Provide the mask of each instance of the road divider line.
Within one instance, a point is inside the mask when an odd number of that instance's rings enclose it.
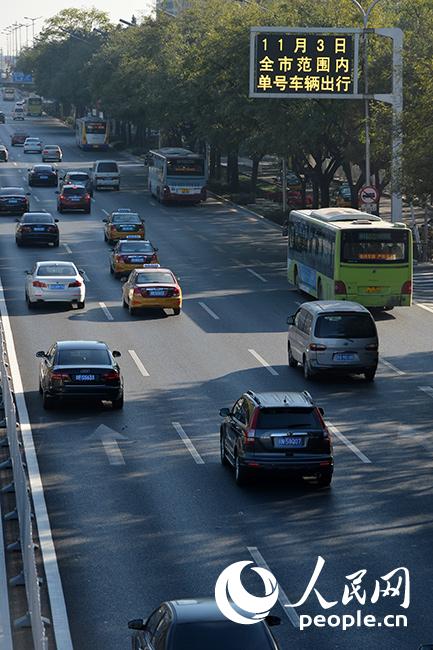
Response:
[[[380,363],[391,370],[397,374],[401,376],[405,376],[406,374],[407,373],[399,369],[391,363],[382,358],[379,361]]]
[[[253,270],[254,269],[247,268],[246,270],[251,274],[253,275],[261,281],[265,283],[267,282],[267,279]]]
[[[216,320],[219,320],[219,316],[210,308],[204,303],[202,302],[197,303],[213,318]]]
[[[372,461],[353,443],[343,434],[339,430],[339,429],[329,422],[327,420],[326,424],[332,433],[352,451],[360,460],[366,464],[371,464]]]
[[[73,650],[65,600],[61,580],[49,519],[45,498],[32,432],[29,416],[25,399],[23,386],[4,294],[3,286],[0,278],[0,313],[3,326],[9,364],[14,390],[15,400],[22,438],[38,533],[40,546],[44,567],[52,617],[52,627],[54,634],[56,646],[59,650]]]
[[[419,386],[418,389],[422,391],[428,395],[429,397],[433,398],[433,388],[429,386]]]
[[[178,434],[185,446],[188,450],[192,456],[196,464],[204,464],[204,461],[198,452],[195,448],[192,442],[185,432],[182,426],[177,422],[172,422],[172,425]]]
[[[148,377],[150,376],[137,354],[134,350],[128,350],[128,352],[135,363],[139,371],[144,377]]]
[[[284,612],[294,627],[299,629],[300,625],[300,620],[296,611],[280,584],[278,584],[278,600]],[[256,565],[269,571],[272,573],[268,565],[257,547],[247,547],[248,550]]]
[[[253,349],[248,349],[249,353],[256,358],[256,360],[270,372],[270,374],[275,375],[273,376],[278,376],[279,374],[264,358]]]
[[[109,214],[109,212],[107,210],[103,209],[101,209],[104,214],[108,216]]]
[[[196,233],[196,236],[200,239],[204,241],[208,241],[208,238],[203,235],[199,233]]]
[[[99,302],[99,304],[104,313],[109,321],[113,321],[114,319],[114,318],[107,307],[104,302]]]
[[[64,244],[64,247],[66,251],[68,254],[72,254],[72,251],[68,244]]]
[[[38,202],[40,202],[40,198],[39,200],[38,196],[34,195],[33,198]]]
[[[224,249],[220,246],[218,245],[214,245],[214,249],[220,253],[224,254],[225,253]]]
[[[431,313],[433,313],[433,303],[429,305],[429,304],[422,303],[418,302],[415,301],[415,304],[419,307]]]

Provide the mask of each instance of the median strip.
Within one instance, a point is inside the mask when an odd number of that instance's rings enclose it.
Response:
[[[177,422],[172,422],[172,425],[178,434],[185,446],[188,450],[192,456],[196,464],[204,464],[204,461],[198,452],[195,448],[192,442],[185,432],[182,426]]]
[[[267,369],[269,373],[275,376],[278,376],[279,374],[264,358],[253,349],[248,349],[249,353],[256,358],[257,361]]]

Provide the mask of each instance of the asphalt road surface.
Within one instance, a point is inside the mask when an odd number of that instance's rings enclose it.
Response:
[[[314,591],[296,610],[297,615],[337,616],[374,613],[380,623],[386,615],[407,615],[407,627],[310,627],[302,632],[294,626],[296,618],[281,597],[273,612],[283,619],[275,633],[283,649],[413,650],[421,643],[433,642],[431,593],[433,583],[432,546],[432,418],[433,402],[432,335],[433,313],[416,305],[377,315],[382,362],[373,385],[360,378],[306,382],[300,370],[288,369],[286,355],[286,319],[306,297],[289,288],[285,274],[285,240],[274,225],[211,198],[201,207],[160,206],[147,193],[143,165],[118,154],[83,152],[75,146],[73,132],[52,119],[26,120],[25,127],[45,143],[60,144],[64,152],[63,167],[89,167],[95,158],[119,158],[122,178],[121,192],[95,192],[91,215],[60,214],[60,248],[17,248],[14,241],[14,217],[0,217],[0,269],[25,391],[61,577],[74,647],[81,650],[129,648],[128,619],[147,615],[161,600],[212,595],[219,572],[237,560],[266,561],[291,604],[301,599],[320,555],[326,561],[315,588],[333,606],[323,610]],[[335,475],[331,490],[319,490],[311,485],[287,481],[264,481],[241,490],[219,462],[219,408],[231,405],[246,390],[309,390],[324,408],[327,420],[334,426]],[[130,207],[145,216],[148,236],[158,248],[161,262],[180,276],[185,306],[180,317],[155,313],[131,317],[121,304],[121,284],[109,274],[108,247],[103,240],[103,217],[117,207]],[[81,404],[45,413],[38,392],[38,363],[34,353],[61,339],[100,339],[120,351],[126,389],[123,412]],[[36,260],[73,260],[88,276],[86,309],[77,311],[51,305],[29,312],[24,299],[24,273]],[[0,163],[0,185],[26,185],[26,169],[41,158],[11,147],[9,164]],[[400,566],[410,569],[410,608],[402,609],[403,587],[392,597],[382,577]],[[30,209],[56,213],[54,188],[32,188]],[[0,127],[0,142],[7,144],[16,126],[9,120]],[[102,424],[114,431],[115,440],[104,447],[98,428]],[[371,602],[376,580],[382,589],[376,603]],[[367,570],[356,592],[356,572]]]

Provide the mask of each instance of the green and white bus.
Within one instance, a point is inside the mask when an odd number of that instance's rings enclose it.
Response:
[[[412,297],[413,251],[411,230],[403,223],[390,223],[376,216],[350,208],[324,208],[316,210],[294,210],[290,212],[288,223],[288,243],[287,274],[290,283],[318,299],[355,301],[367,307],[376,307],[390,309],[395,306],[410,306]]]
[[[41,97],[36,95],[30,95],[25,101],[26,112],[27,116],[34,117],[42,117],[42,106],[43,102]]]

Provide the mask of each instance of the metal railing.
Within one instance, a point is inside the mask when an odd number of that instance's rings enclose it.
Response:
[[[38,577],[35,553],[36,545],[33,539],[33,518],[27,478],[25,470],[25,464],[21,451],[21,444],[19,438],[20,430],[16,412],[11,379],[8,374],[8,364],[6,360],[6,349],[3,328],[0,324],[0,373],[3,405],[5,417],[1,424],[6,427],[7,443],[9,450],[9,458],[0,465],[2,469],[12,468],[13,480],[1,490],[15,493],[15,509],[3,516],[5,521],[17,519],[19,524],[19,539],[7,547],[7,551],[21,551],[22,559],[22,570],[18,575],[10,579],[9,584],[13,586],[24,585],[27,599],[27,610],[25,614],[14,621],[14,628],[31,627],[33,642],[35,650],[47,650],[48,644],[45,627],[51,622],[42,615],[41,605],[40,586],[42,579]]]

